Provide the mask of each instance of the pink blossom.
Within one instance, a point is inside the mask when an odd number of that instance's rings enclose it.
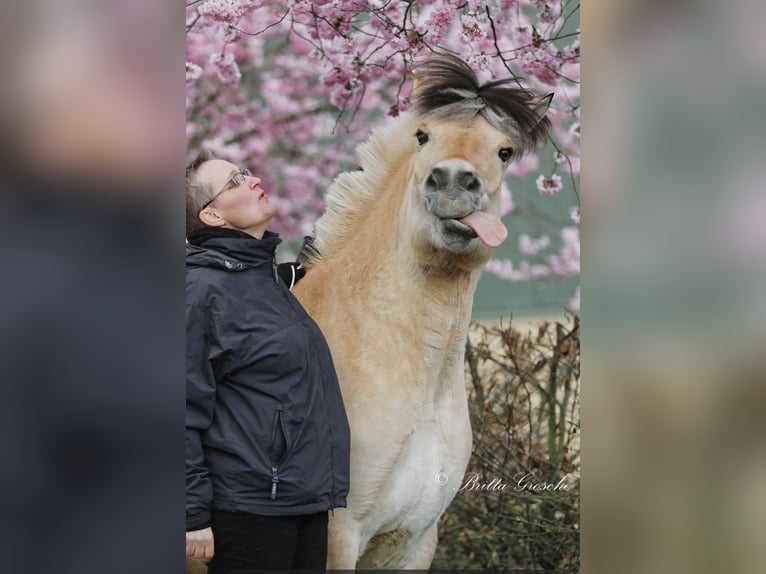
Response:
[[[559,252],[554,255],[549,256],[548,262],[553,273],[563,276],[575,276],[580,274],[580,254],[579,229],[575,227],[568,227],[561,230],[561,236],[563,244]]]
[[[491,57],[483,52],[471,55],[468,59],[469,64],[473,67],[478,70],[488,70],[490,66],[491,62]]]
[[[398,51],[406,50],[410,45],[408,40],[406,36],[400,35],[395,35],[390,41],[391,47]]]
[[[560,15],[561,11],[561,2],[551,2],[548,0],[535,0],[535,4],[537,8],[537,16],[540,21],[549,24],[554,23]]]
[[[461,21],[464,31],[478,27],[478,23],[475,15],[471,14],[465,14],[461,17]]]
[[[425,27],[429,30],[429,41],[436,43],[441,42],[445,35],[455,15],[455,10],[453,6],[445,5],[434,10],[428,20]]]
[[[513,7],[505,12],[501,12],[495,11],[495,18],[496,26],[500,26],[502,30],[497,30],[499,35],[504,27],[506,34],[513,38],[514,44],[519,47],[532,43],[533,29],[539,28],[539,23],[530,15],[518,10],[518,7]]]
[[[573,206],[570,210],[570,216],[572,220],[575,224],[580,224],[580,208],[577,206]]]
[[[568,46],[563,49],[562,55],[563,59],[568,62],[575,62],[579,63],[580,59],[580,40],[578,35],[576,39]]]
[[[580,172],[580,157],[572,154],[566,155],[558,151],[554,152],[554,161],[556,164],[560,164],[574,176],[578,176]],[[572,138],[560,137],[560,143],[564,143],[566,147],[572,147]]]
[[[500,194],[501,203],[500,210],[501,216],[504,216],[512,212],[515,208],[513,201],[511,192],[504,181],[501,185]]]
[[[577,138],[580,138],[580,123],[581,122],[577,121],[570,126],[569,130],[568,130],[571,135]]]
[[[508,170],[509,174],[517,178],[522,178],[529,173],[538,169],[539,165],[539,159],[537,155],[529,154],[523,156],[519,159],[510,163]]]
[[[550,243],[550,238],[547,236],[542,236],[537,239],[534,239],[526,233],[524,233],[519,236],[519,250],[522,255],[529,257],[536,255],[546,248],[547,248]]]
[[[515,269],[513,263],[508,259],[490,259],[485,266],[485,270],[503,279],[514,281],[520,281],[529,279],[531,276],[529,266],[526,262],[522,263],[521,268]]]
[[[211,56],[211,60],[215,67],[216,67],[217,75],[221,82],[225,84],[238,84],[241,78],[241,73],[238,65],[235,60],[233,54],[228,54],[214,55]]]
[[[570,155],[569,160],[570,165],[571,163],[571,175],[577,178],[580,174],[580,157],[578,156]]]
[[[186,62],[186,83],[188,84],[192,82],[197,80],[202,74],[202,68],[194,63]]]
[[[564,77],[575,82],[579,82],[581,78],[580,73],[580,62],[571,62],[565,61],[562,65],[560,69],[560,74]]]
[[[566,245],[576,246],[579,251],[579,232],[578,228],[574,227],[566,227],[561,230],[561,235],[562,239]]]
[[[549,85],[556,85],[558,77],[558,71],[560,67],[560,61],[552,50],[550,46],[546,47],[533,47],[522,50],[520,58],[520,65],[521,69],[524,73],[532,75],[542,82]]]
[[[563,188],[561,177],[556,174],[553,174],[549,177],[541,175],[537,178],[536,183],[539,193],[546,195],[552,195],[559,192]]]
[[[486,36],[486,32],[481,27],[475,14],[466,14],[461,17],[462,28],[463,26],[462,37],[464,43],[468,44],[473,41],[477,41],[482,39]]]
[[[335,85],[331,90],[329,97],[330,102],[336,107],[340,109],[344,109],[351,98],[352,92],[341,85]]]
[[[243,14],[243,9],[240,0],[207,0],[198,9],[200,16],[208,18],[215,21],[227,24],[235,24],[239,21]]]
[[[322,81],[325,86],[328,87],[339,84],[340,85],[346,84],[350,78],[347,74],[336,67],[332,70],[326,73],[322,77]]]

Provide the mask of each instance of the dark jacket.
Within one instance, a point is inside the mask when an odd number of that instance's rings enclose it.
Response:
[[[320,330],[278,276],[275,261],[275,248],[281,241],[276,233],[266,232],[261,240],[236,231],[207,235],[195,245],[187,243],[186,270],[187,403],[186,414],[186,497],[187,531],[209,526],[210,508],[275,516],[308,514],[345,506],[349,483],[350,431],[330,350]]]

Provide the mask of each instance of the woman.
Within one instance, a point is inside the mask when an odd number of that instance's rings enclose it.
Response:
[[[260,185],[260,179],[230,163],[201,154],[186,170],[187,236],[186,287],[187,373],[186,470],[187,555],[210,561],[209,574],[251,569],[308,569],[324,571],[326,562],[328,510],[345,506],[349,483],[350,431],[330,351],[319,328],[297,301],[277,271],[274,252],[281,239],[266,228],[278,209]]]

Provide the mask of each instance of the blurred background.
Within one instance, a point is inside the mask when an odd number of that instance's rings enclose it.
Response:
[[[145,1],[32,0],[4,3],[0,23],[0,295],[0,545],[4,571],[37,573],[174,572],[183,570],[183,460],[184,378],[182,169],[185,154],[182,13],[168,5]]]
[[[764,499],[759,491],[766,477],[765,421],[760,412],[766,397],[764,351],[766,344],[766,228],[761,223],[766,210],[764,176],[766,76],[766,47],[758,25],[766,15],[764,3],[741,0],[730,2],[590,2],[583,6],[583,58],[586,70],[583,194],[585,270],[583,274],[583,403],[582,564],[586,572],[762,572],[765,564],[759,535],[765,528]]]

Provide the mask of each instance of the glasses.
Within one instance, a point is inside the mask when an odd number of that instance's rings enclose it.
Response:
[[[235,189],[245,182],[245,177],[252,177],[253,175],[247,168],[236,174],[227,182],[225,186],[201,207],[200,211],[204,210],[208,206],[224,192],[230,189]]]

